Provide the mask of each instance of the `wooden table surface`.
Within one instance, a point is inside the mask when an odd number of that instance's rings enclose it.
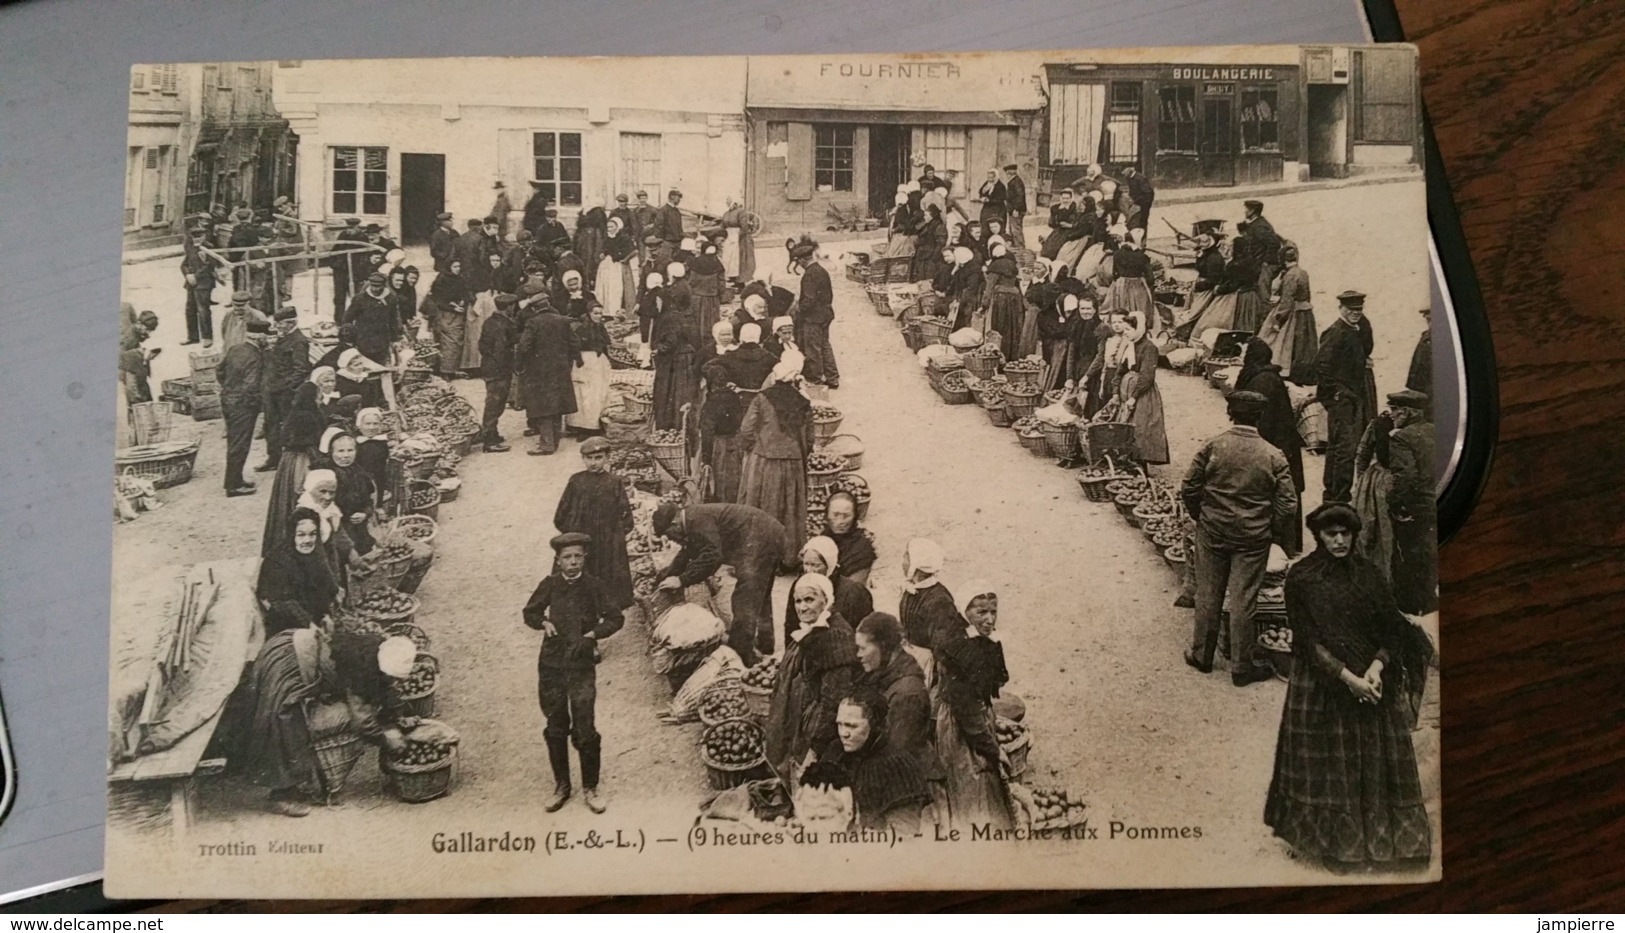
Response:
[[[1501,409],[1500,438],[1488,487],[1465,529],[1442,552],[1444,882],[1438,885],[1155,892],[737,896],[342,903],[174,903],[164,910],[247,911],[281,910],[526,911],[1081,909],[1113,911],[1253,910],[1566,911],[1625,909],[1625,318],[1625,3],[1620,0],[1396,0],[1407,37],[1421,48],[1424,95],[1484,294],[1498,361]]]

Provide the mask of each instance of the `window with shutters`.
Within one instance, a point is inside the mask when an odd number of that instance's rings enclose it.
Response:
[[[1250,151],[1280,151],[1278,93],[1275,87],[1252,87],[1242,86],[1241,91],[1241,125],[1243,149]]]
[[[382,215],[387,213],[388,171],[387,147],[333,147],[331,190],[332,212],[342,214]]]
[[[532,179],[538,191],[552,203],[568,206],[581,206],[583,197],[583,174],[582,137],[580,133],[543,131],[532,133],[533,174]]]
[[[240,118],[253,115],[258,92],[257,65],[238,66],[233,105],[233,113]]]
[[[124,204],[124,227],[131,228],[137,226],[142,186],[143,148],[139,147],[128,147],[125,199]]]
[[[131,74],[131,92],[145,94],[148,92],[147,73],[141,69],[132,69]]]
[[[1359,142],[1381,144],[1410,144],[1415,137],[1416,127],[1415,55],[1408,50],[1363,49],[1356,51],[1354,74],[1359,104],[1356,110],[1355,140]]]
[[[1087,165],[1098,161],[1102,128],[1105,120],[1106,86],[1100,83],[1086,84],[1052,84],[1049,112],[1049,147],[1050,163],[1058,165]]]
[[[1113,163],[1138,163],[1141,116],[1141,85],[1137,82],[1112,82],[1110,88],[1110,108],[1106,129],[1107,160]]]
[[[661,170],[662,138],[661,134],[633,133],[622,132],[620,136],[621,171],[619,181],[619,191],[630,196],[640,189],[650,192],[652,197],[658,197],[661,186]]]
[[[848,124],[819,124],[814,126],[814,187],[821,192],[850,192],[854,190],[854,144],[855,128]]]
[[[1195,153],[1197,146],[1196,88],[1192,85],[1160,87],[1159,95],[1158,152]]]
[[[159,92],[165,95],[173,96],[178,94],[178,66],[173,64],[153,65],[151,71],[151,90]]]
[[[149,224],[161,224],[167,222],[167,207],[169,180],[173,162],[172,147],[162,146],[147,149],[147,160],[146,165],[149,170],[152,183],[153,201]]]

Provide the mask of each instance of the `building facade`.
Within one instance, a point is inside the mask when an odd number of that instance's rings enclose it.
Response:
[[[1269,47],[1239,51],[1239,61],[1076,61],[1046,64],[1049,104],[1044,154],[1051,189],[1069,184],[1094,163],[1114,174],[1134,165],[1160,188],[1219,187],[1301,181],[1379,171],[1416,171],[1422,162],[1414,48],[1402,47]]]
[[[739,58],[643,60],[607,59],[502,59],[383,61],[313,61],[277,64],[274,101],[298,136],[300,218],[338,228],[350,216],[381,225],[407,243],[426,241],[439,211],[453,212],[457,228],[488,213],[494,201],[493,183],[503,181],[516,213],[536,191],[553,202],[568,227],[583,209],[614,205],[615,194],[647,190],[652,204],[662,203],[669,188],[684,192],[683,210],[718,215],[729,197],[743,197],[745,59]]]
[[[864,56],[792,56],[751,59],[746,97],[749,164],[747,203],[770,231],[820,231],[855,218],[883,218],[892,207],[897,186],[918,177],[927,163],[952,183],[954,197],[973,205],[987,173],[1014,162],[1031,185],[1037,174],[1043,125],[1042,65],[1023,56]]]
[[[258,211],[269,210],[277,197],[294,195],[298,139],[276,109],[271,96],[275,63],[252,62],[244,63],[205,63],[199,66],[200,122],[187,173],[185,210],[188,215],[228,211],[243,203]]]
[[[123,235],[126,246],[162,244],[179,236],[185,198],[186,169],[199,124],[199,85],[201,72],[195,65],[134,65],[130,78]]]

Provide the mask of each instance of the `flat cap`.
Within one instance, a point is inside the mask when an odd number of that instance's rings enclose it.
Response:
[[[588,439],[581,444],[579,449],[579,453],[584,456],[612,450],[612,446],[608,440],[602,437],[595,436]]]
[[[555,536],[550,541],[550,546],[555,552],[559,552],[568,547],[574,546],[589,547],[592,541],[591,536],[583,533],[575,532],[570,532]]]
[[[1389,405],[1416,409],[1425,409],[1429,402],[1429,396],[1425,393],[1412,389],[1407,388],[1396,392],[1390,393],[1386,396]]]
[[[1256,392],[1243,390],[1230,393],[1226,398],[1227,408],[1230,412],[1251,413],[1261,412],[1265,408],[1266,400],[1262,394]]]

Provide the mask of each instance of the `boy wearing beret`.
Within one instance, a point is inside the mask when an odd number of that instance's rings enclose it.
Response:
[[[545,721],[544,736],[555,781],[554,793],[545,805],[546,812],[557,812],[572,795],[568,747],[572,741],[579,755],[584,802],[595,813],[605,813],[606,805],[598,790],[601,738],[595,727],[597,641],[615,634],[623,625],[623,614],[600,582],[585,572],[587,554],[593,540],[586,534],[566,533],[554,537],[550,543],[556,555],[554,571],[541,582],[522,610],[526,625],[545,634],[538,658],[538,699]]]

